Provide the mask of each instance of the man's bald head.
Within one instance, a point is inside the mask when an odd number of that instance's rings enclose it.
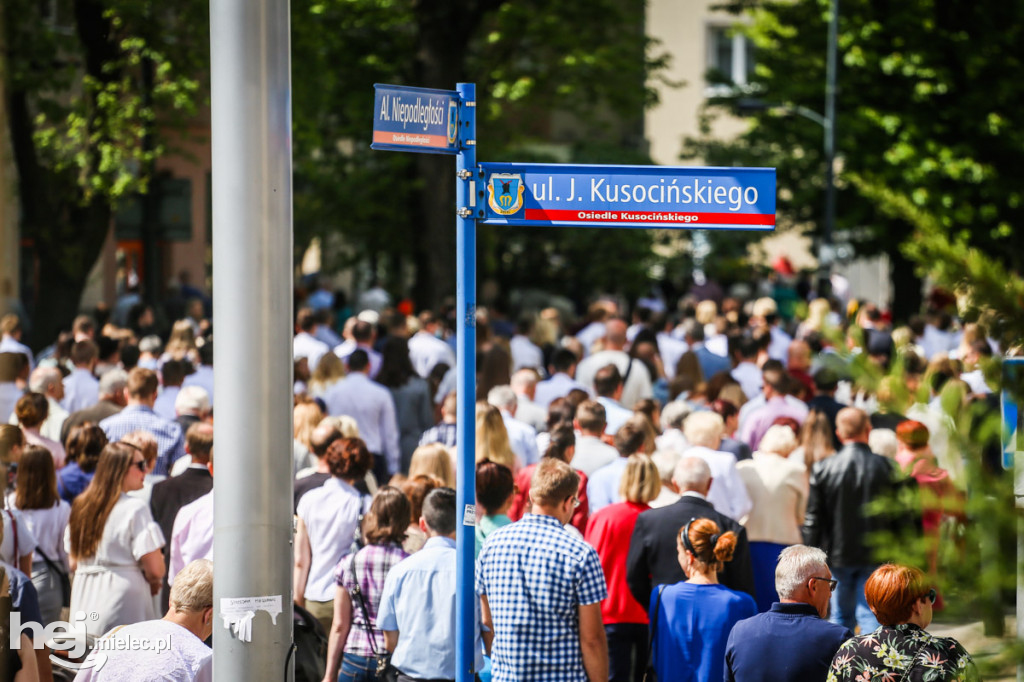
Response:
[[[863,410],[853,407],[848,407],[840,410],[836,417],[836,433],[841,443],[854,442],[861,442],[866,443],[871,430],[869,417]]]
[[[710,488],[712,478],[709,466],[703,459],[696,457],[687,457],[680,460],[675,469],[672,480],[681,493],[688,491],[696,492],[706,496]]]
[[[606,321],[605,345],[606,349],[616,350],[620,350],[625,346],[627,339],[626,335],[627,325],[625,321],[619,318],[613,318]]]
[[[310,445],[313,453],[316,457],[321,458],[325,456],[330,445],[342,435],[332,421],[325,419],[318,424],[314,429],[310,437]]]

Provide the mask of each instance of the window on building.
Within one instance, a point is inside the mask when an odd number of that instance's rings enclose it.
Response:
[[[709,95],[722,94],[733,86],[746,86],[754,76],[755,52],[753,43],[733,26],[713,25],[708,27],[708,61],[707,66]]]

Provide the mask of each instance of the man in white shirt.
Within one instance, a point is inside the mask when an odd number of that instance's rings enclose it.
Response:
[[[614,363],[623,379],[624,385],[621,401],[625,407],[630,408],[639,400],[654,397],[650,374],[641,360],[631,358],[624,350],[626,342],[626,322],[618,317],[605,322],[604,350],[591,355],[578,364],[576,379],[585,386],[593,388],[595,375],[601,368]]]
[[[517,399],[516,418],[530,426],[539,433],[547,430],[547,410],[541,407],[534,402],[538,380],[537,372],[532,369],[520,369],[513,374],[510,381],[510,385],[515,394]]]
[[[329,389],[324,398],[330,416],[349,416],[356,420],[361,438],[374,456],[374,473],[379,483],[383,483],[400,470],[401,458],[398,428],[394,401],[389,391],[369,378],[369,358],[362,348],[354,350],[348,359],[349,374]]]
[[[753,314],[752,323],[757,324],[763,323],[769,330],[771,337],[771,341],[768,348],[768,355],[773,359],[783,362],[787,360],[789,345],[792,341],[792,337],[779,326],[777,306],[773,298],[765,297],[756,301],[753,307]]]
[[[456,362],[455,355],[450,346],[437,336],[439,324],[433,312],[427,310],[420,313],[419,318],[420,330],[410,337],[408,344],[410,359],[418,374],[426,379],[437,364],[444,363],[454,369]]]
[[[588,390],[583,385],[574,380],[577,363],[577,356],[570,350],[566,348],[557,348],[553,355],[551,365],[549,369],[550,378],[537,383],[534,402],[545,411],[553,400],[567,396],[573,389]]]
[[[755,398],[761,391],[763,381],[761,371],[754,362],[758,352],[758,343],[748,335],[741,336],[730,350],[737,357],[737,365],[731,370],[731,375],[740,385],[748,400]]]
[[[30,369],[34,369],[35,365],[34,355],[28,346],[24,345],[21,341],[23,331],[19,317],[15,314],[11,313],[3,316],[0,320],[0,352],[6,352],[21,353],[27,358]]]
[[[578,433],[571,466],[589,477],[596,471],[615,460],[618,456],[618,451],[606,443],[602,439],[606,425],[605,409],[599,402],[587,400],[578,406],[574,420],[574,426]]]
[[[213,367],[214,355],[213,342],[208,340],[198,350],[200,361],[200,366],[196,368],[195,372],[186,376],[181,387],[194,386],[198,386],[206,390],[207,395],[211,404],[215,406],[214,389],[214,371]]]
[[[588,307],[587,316],[588,323],[574,336],[582,346],[582,357],[589,356],[595,343],[605,335],[606,331],[605,320],[617,314],[618,308],[614,302],[607,300],[600,300],[593,303]]]
[[[530,340],[529,336],[533,330],[535,321],[533,315],[523,314],[517,322],[516,333],[510,340],[510,352],[512,360],[512,368],[513,372],[523,368],[530,368],[540,372],[544,371],[543,351]]]
[[[640,424],[639,417],[624,424],[616,433],[614,439],[614,447],[619,456],[613,461],[597,470],[589,478],[587,492],[590,514],[594,514],[605,507],[618,502],[622,499],[619,493],[620,484],[630,455],[635,454],[642,451],[646,434]]]
[[[334,349],[335,354],[347,364],[350,360],[352,353],[357,350],[361,350],[367,355],[369,366],[368,375],[371,379],[376,377],[379,372],[382,361],[382,356],[373,347],[376,336],[375,324],[369,322],[365,319],[357,319],[351,329],[352,339],[343,343]]]
[[[14,415],[14,410],[17,402],[24,392],[25,383],[28,377],[29,371],[27,359],[23,354],[2,352],[0,356],[0,421],[6,422],[10,416]]]
[[[524,467],[536,463],[540,459],[536,443],[536,430],[532,427],[516,418],[517,410],[517,396],[510,386],[506,385],[493,387],[488,393],[487,400],[492,405],[499,409],[508,434],[511,449],[518,458]]]
[[[204,642],[213,632],[213,566],[209,560],[192,562],[181,572],[170,596],[170,609],[163,619],[144,621],[115,628],[98,641],[75,680],[87,682],[102,682],[135,679],[165,679],[183,682],[213,682],[213,652]]]
[[[604,407],[606,419],[606,434],[613,436],[624,423],[634,414],[624,407],[619,401],[623,393],[623,381],[618,369],[613,363],[597,371],[594,380],[594,384],[597,395],[596,401]]]
[[[90,340],[76,341],[71,350],[70,357],[75,369],[63,380],[64,388],[64,398],[61,406],[69,413],[75,412],[95,405],[99,399],[99,383],[92,373],[98,359],[98,348],[94,342]]]
[[[711,471],[712,479],[711,487],[707,495],[707,499],[717,511],[740,522],[751,511],[752,503],[736,467],[736,459],[733,454],[717,450],[725,426],[721,416],[711,411],[700,411],[689,415],[684,424],[684,434],[691,447],[683,453],[684,457],[698,457],[706,462]]]
[[[322,356],[331,350],[329,346],[315,336],[319,326],[316,314],[310,308],[303,308],[298,311],[296,318],[296,327],[298,331],[294,338],[293,345],[293,359],[298,360],[305,357],[311,373],[315,370]]]

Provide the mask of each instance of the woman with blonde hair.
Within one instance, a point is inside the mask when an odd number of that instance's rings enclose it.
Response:
[[[83,612],[97,614],[97,619],[84,622],[89,634],[99,636],[116,626],[154,619],[156,615],[153,596],[159,592],[165,570],[162,551],[165,540],[146,502],[125,495],[128,491],[142,489],[146,466],[143,454],[135,447],[120,442],[108,444],[101,453],[93,480],[85,491],[73,503],[68,524],[71,569],[75,572],[70,607],[72,613]]]
[[[322,410],[316,402],[311,400],[304,400],[295,405],[293,412],[293,474],[297,473],[304,468],[315,465],[310,440],[313,431],[324,417]]]
[[[181,360],[186,359],[196,364],[198,359],[194,328],[191,321],[187,319],[182,319],[174,323],[163,354],[160,360],[161,364],[169,360]]]
[[[325,353],[320,359],[314,371],[307,386],[307,394],[314,398],[322,398],[328,390],[346,376],[346,370],[344,362],[334,353]]]
[[[649,612],[653,634],[652,661],[659,680],[680,679],[679,671],[688,671],[687,680],[720,680],[724,678],[725,651],[729,635],[736,622],[756,615],[756,604],[750,595],[730,589],[718,583],[718,574],[727,562],[732,560],[737,541],[736,533],[723,532],[715,522],[706,518],[692,519],[681,528],[677,540],[678,559],[687,581],[660,587],[652,592]]]
[[[455,487],[455,475],[454,462],[450,452],[441,443],[433,443],[416,448],[411,457],[408,478],[412,479],[419,475],[429,475],[435,477],[442,482],[445,487]]]
[[[796,339],[804,339],[812,333],[819,333],[825,330],[828,325],[828,319],[831,312],[831,306],[827,298],[819,298],[810,302],[808,309],[808,317],[798,327],[796,335]]]
[[[476,446],[475,461],[479,462],[486,459],[509,467],[515,473],[523,465],[512,451],[507,430],[498,408],[482,400],[476,403]]]
[[[738,462],[737,469],[753,505],[746,519],[741,520],[746,528],[749,540],[758,612],[767,612],[778,598],[775,588],[775,571],[779,555],[785,547],[803,542],[801,533],[808,497],[808,480],[803,465],[787,458],[797,446],[797,438],[789,426],[775,425],[768,429],[752,459]]]
[[[661,487],[659,471],[649,456],[635,453],[628,458],[619,491],[623,501],[608,506],[595,513],[586,524],[585,541],[596,549],[601,562],[607,584],[608,596],[601,604],[601,613],[608,642],[611,680],[636,680],[643,678],[648,642],[648,619],[646,610],[632,596],[626,580],[626,561],[633,532],[639,514],[649,509],[649,502],[659,495]]]
[[[805,476],[809,477],[812,468],[815,463],[834,455],[836,451],[833,438],[834,429],[827,415],[820,410],[812,409],[801,427],[800,436],[800,445],[789,454],[789,459],[803,465]]]

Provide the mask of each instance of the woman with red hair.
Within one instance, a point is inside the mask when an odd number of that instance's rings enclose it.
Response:
[[[979,680],[979,675],[971,657],[961,644],[952,638],[936,637],[924,631],[932,621],[932,607],[936,597],[935,589],[929,587],[922,571],[916,568],[894,564],[885,564],[874,571],[865,583],[865,595],[868,604],[881,626],[873,632],[854,637],[841,646],[833,660],[828,678],[829,682],[872,680],[912,681],[925,680],[939,682]]]

